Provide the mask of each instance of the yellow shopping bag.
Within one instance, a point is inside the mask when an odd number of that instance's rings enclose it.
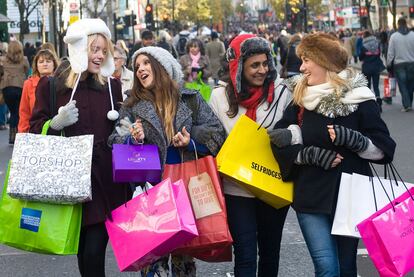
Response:
[[[226,140],[216,158],[219,172],[232,179],[240,185],[248,190],[257,197],[268,204],[276,208],[280,208],[290,204],[293,198],[293,184],[290,182],[283,182],[281,176],[280,170],[271,149],[269,136],[264,128],[260,128],[258,124],[243,114],[236,123]]]

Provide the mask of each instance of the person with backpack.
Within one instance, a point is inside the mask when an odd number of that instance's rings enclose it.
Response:
[[[120,120],[116,123],[116,127],[108,141],[108,145],[129,143],[136,144],[141,143],[157,145],[162,169],[165,164],[177,163],[181,162],[181,152],[185,161],[195,159],[194,148],[190,140],[194,140],[198,153],[216,155],[225,139],[225,132],[221,123],[210,108],[197,91],[183,88],[183,75],[179,62],[166,50],[159,47],[143,47],[134,54],[132,60],[134,79],[134,84],[129,96],[124,102],[120,110]],[[194,258],[183,255],[172,255],[172,275],[185,277],[196,276],[196,271]],[[168,277],[170,272],[168,262],[169,256],[168,254],[142,271],[140,276],[147,277],[153,276]]]
[[[187,43],[190,39],[190,32],[187,30],[183,30],[179,32],[178,37],[177,35],[174,39],[175,41],[174,45],[177,51],[177,52],[180,57],[186,54],[187,53],[186,48]]]

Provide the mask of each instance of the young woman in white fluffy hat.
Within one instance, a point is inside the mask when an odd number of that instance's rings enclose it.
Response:
[[[110,77],[114,71],[113,46],[110,40],[111,36],[109,29],[101,19],[82,19],[69,26],[64,40],[68,45],[70,65],[55,76],[55,108],[51,108],[50,87],[50,79],[42,78],[39,82],[36,92],[36,102],[30,122],[30,132],[40,133],[43,125],[47,120],[51,119],[50,128],[47,134],[60,135],[63,130],[66,137],[88,134],[94,134],[94,144],[92,162],[92,201],[83,204],[82,224],[78,254],[78,263],[81,276],[105,276],[105,254],[108,238],[104,222],[112,210],[125,202],[130,194],[130,187],[112,183],[112,157],[111,150],[107,145],[107,140],[114,128],[115,121],[118,117],[117,106],[116,104],[122,102],[121,83],[116,79]]]

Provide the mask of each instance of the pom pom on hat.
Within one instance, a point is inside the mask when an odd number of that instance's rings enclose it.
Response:
[[[267,54],[268,66],[269,70],[268,73],[267,78],[274,80],[277,75],[277,71],[271,54],[270,43],[266,40],[255,35],[251,34],[241,34],[236,37],[232,40],[226,53],[226,57],[229,64],[230,75],[232,83],[236,93],[239,93],[241,90],[241,84],[244,60],[253,55],[260,54]]]
[[[296,53],[299,58],[305,57],[311,60],[317,64],[333,72],[338,73],[347,68],[348,62],[348,55],[346,50],[342,44],[339,39],[329,34],[321,33],[316,33],[314,34],[306,35],[301,41],[296,49]]]
[[[77,73],[81,73],[87,70],[88,66],[88,51],[87,47],[88,40],[88,36],[94,34],[103,34],[109,41],[111,38],[111,33],[105,22],[97,18],[95,19],[83,19],[75,22],[68,27],[66,35],[64,38],[64,42],[68,44],[69,60],[72,70]],[[115,69],[114,61],[111,53],[108,51],[107,57],[101,65],[100,73],[105,77],[108,77],[112,75]]]
[[[132,60],[132,66],[135,73],[135,63],[136,59],[139,54],[145,54],[150,55],[159,62],[173,80],[174,80],[180,85],[182,84],[184,75],[183,75],[181,66],[176,59],[172,56],[170,52],[160,47],[152,46],[147,46],[149,47],[144,47],[137,50],[133,55]]]

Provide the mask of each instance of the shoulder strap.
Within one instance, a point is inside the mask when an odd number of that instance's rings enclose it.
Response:
[[[50,89],[49,88],[50,96],[50,112],[52,118],[56,113],[56,94],[55,79],[54,77],[50,77],[49,79],[49,83]]]
[[[278,104],[280,99],[284,92],[287,88],[287,86],[286,85],[282,85],[282,88],[279,95],[277,100],[273,106],[270,109],[268,113],[258,128],[259,129],[261,128],[268,117],[272,112],[274,108],[275,109],[276,108],[275,112],[273,116],[272,123],[276,114]],[[270,125],[265,127],[266,128],[270,127]]]

